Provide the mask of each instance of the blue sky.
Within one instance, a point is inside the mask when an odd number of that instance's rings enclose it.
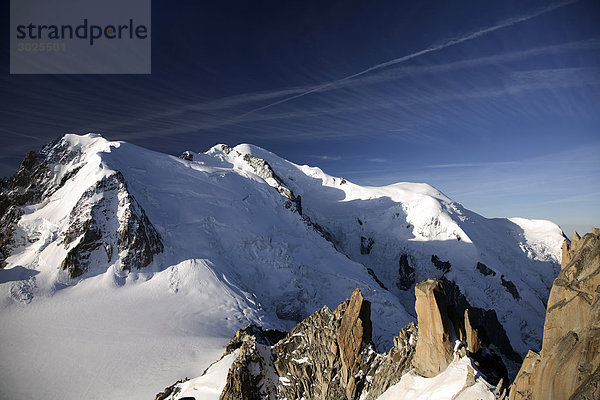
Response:
[[[152,76],[62,75],[8,75],[7,37],[2,38],[0,133],[0,175],[11,175],[27,150],[34,149],[65,133],[101,132],[106,138],[125,140],[159,151],[177,154],[184,150],[203,151],[215,143],[255,143],[295,162],[319,166],[327,172],[363,184],[380,185],[403,181],[427,181],[464,206],[488,217],[513,216],[550,219],[560,224],[567,234],[600,225],[600,5],[596,0],[564,1],[378,1],[214,2],[178,1],[176,6],[171,1],[152,1]],[[3,12],[2,23],[8,25],[8,12]]]

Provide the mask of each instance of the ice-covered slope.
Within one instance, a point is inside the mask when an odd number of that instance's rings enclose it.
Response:
[[[260,148],[250,145],[240,145],[225,153],[216,145],[209,153],[227,160],[240,169],[250,169],[243,156],[247,154],[266,160],[278,177],[296,196],[300,196],[303,213],[326,230],[337,248],[353,260],[370,268],[387,289],[400,298],[408,310],[412,310],[414,299],[411,285],[426,278],[442,276],[457,283],[471,305],[487,309],[495,309],[515,349],[523,355],[529,348],[538,348],[545,312],[545,304],[553,279],[560,270],[560,249],[564,239],[561,229],[552,222],[519,218],[505,219],[487,219],[462,207],[429,185],[420,183],[399,183],[383,187],[364,187],[324,173],[318,168],[296,165]]]
[[[0,349],[0,377],[3,392],[14,398],[92,398],[112,395],[122,398],[148,398],[182,376],[197,376],[213,361],[233,332],[248,322],[285,330],[324,305],[335,307],[357,286],[371,299],[375,341],[384,350],[403,325],[413,319],[412,282],[442,275],[457,283],[473,307],[495,308],[517,352],[539,347],[546,295],[558,268],[562,238],[559,227],[549,222],[518,219],[486,219],[461,207],[427,184],[402,183],[381,188],[363,187],[324,174],[320,169],[296,165],[251,145],[216,146],[205,153],[189,153],[189,161],[90,134],[85,136],[67,135],[44,151],[35,193],[28,202],[14,199],[15,221],[5,269],[0,271],[1,318],[0,341],[11,344]]]

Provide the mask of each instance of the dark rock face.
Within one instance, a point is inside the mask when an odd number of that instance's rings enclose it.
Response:
[[[471,306],[457,284],[447,279],[442,278],[448,303],[454,309],[456,314],[463,316],[468,309],[468,324],[472,329],[477,331],[477,335],[482,347],[486,348],[485,353],[495,358],[494,355],[503,357],[515,363],[521,364],[522,360],[521,356],[513,349],[505,330],[498,320],[495,310],[488,310],[481,308]],[[506,383],[507,378],[503,372],[497,378],[503,378]],[[489,377],[488,382],[495,383],[493,377]],[[498,350],[500,354],[498,354],[494,347]],[[477,354],[476,350],[471,352]],[[476,361],[478,357],[474,357]]]
[[[229,354],[239,349],[239,355],[230,368],[228,373],[226,385],[219,398],[223,400],[236,400],[240,399],[257,400],[271,398],[276,389],[278,382],[273,380],[272,376],[264,373],[273,370],[273,357],[271,353],[271,346],[284,337],[286,332],[263,329],[253,325],[249,325],[238,331],[228,345],[224,355]]]
[[[515,300],[519,300],[520,296],[516,287],[512,281],[504,279],[504,275],[501,275],[501,283],[506,289],[513,297]]]
[[[530,350],[511,388],[510,399],[517,400],[600,399],[600,229],[594,228],[592,232],[580,237],[576,234],[571,242],[563,246],[563,257],[561,265],[561,271],[555,280],[550,294],[544,327],[542,351],[538,353]]]
[[[489,275],[495,276],[496,274],[496,272],[491,269],[484,264],[485,263],[477,262],[476,268],[482,275],[487,276],[491,276]]]
[[[431,261],[436,268],[444,273],[445,273],[449,271],[451,267],[451,265],[449,261],[441,261],[436,254],[431,256]]]
[[[6,211],[4,211],[0,220],[0,268],[4,268],[7,265],[5,260],[9,257],[13,247],[14,242],[13,238],[16,227],[16,225],[22,214],[18,207],[12,204],[5,207]],[[5,197],[0,199],[0,202],[5,203],[9,202]]]
[[[128,191],[121,173],[117,173],[117,178],[121,178],[121,186],[127,193],[124,200],[120,201],[119,206],[124,208],[123,219],[118,232],[119,237],[117,241],[117,246],[121,260],[121,267],[123,270],[140,269],[151,263],[154,255],[161,253],[165,249],[158,233],[147,217],[145,212],[133,196]],[[110,258],[108,251],[106,255]]]
[[[254,156],[249,154],[244,154],[243,158],[253,169],[257,175],[264,179],[268,179],[271,178],[281,185],[285,186],[284,182],[275,172],[269,163],[265,160]]]
[[[406,254],[402,254],[399,260],[399,280],[397,284],[398,288],[402,290],[406,290],[410,289],[415,282],[415,269],[409,263],[409,256]]]
[[[65,234],[63,242],[65,248],[69,248],[71,244],[77,241],[76,245],[70,249],[60,267],[67,272],[70,278],[75,278],[87,271],[92,257],[96,250],[104,249],[105,254],[103,265],[107,259],[109,264],[116,249],[120,260],[120,266],[122,270],[140,269],[151,263],[155,255],[163,251],[163,245],[157,232],[148,219],[144,211],[134,198],[128,191],[123,175],[118,172],[99,181],[82,195],[70,215],[69,228]],[[116,233],[110,227],[118,226]]]
[[[181,159],[183,159],[189,161],[193,161],[193,154],[191,152],[187,151],[185,151],[178,157]]]
[[[388,290],[381,280],[376,276],[375,272],[371,268],[367,268],[367,271],[369,274],[376,282],[380,287],[386,290]]]
[[[273,179],[275,182],[275,187],[281,195],[290,201],[286,203],[286,207],[293,209],[298,212],[299,215],[303,215],[300,195],[296,196],[287,186],[282,178],[278,176],[269,163],[265,160],[246,153],[243,158],[252,168],[257,175],[266,180]]]
[[[18,221],[22,215],[21,206],[39,203],[61,188],[79,169],[75,168],[63,175],[59,182],[51,165],[59,163],[66,163],[79,156],[79,151],[69,150],[66,143],[59,139],[47,145],[38,153],[32,151],[28,152],[14,175],[9,178],[3,178],[0,182],[0,268],[5,268],[6,260],[15,246],[27,239],[15,236]]]
[[[5,259],[10,255],[13,245],[15,245],[14,236],[16,225],[22,214],[20,207],[28,204],[32,204],[40,201],[42,197],[44,189],[43,184],[50,179],[51,173],[47,164],[34,152],[28,152],[14,176],[7,179],[3,179],[0,192],[0,267],[4,268],[6,265]]]
[[[363,236],[361,236],[361,241],[360,252],[361,254],[366,255],[370,254],[370,253],[375,242],[372,238],[368,238]]]

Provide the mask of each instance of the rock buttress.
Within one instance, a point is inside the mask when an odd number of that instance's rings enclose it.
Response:
[[[544,329],[542,350],[540,354],[530,351],[511,388],[510,400],[529,399],[533,400],[584,399],[600,399],[600,229],[594,228],[592,232],[580,238],[575,234],[570,246],[563,247],[567,256],[563,258],[560,273],[554,282],[549,299]]]
[[[419,283],[415,287],[416,301],[415,305],[418,321],[419,333],[413,365],[417,373],[426,377],[433,377],[444,371],[453,359],[453,343],[451,335],[451,328],[447,313],[446,297],[441,280],[429,279]]]

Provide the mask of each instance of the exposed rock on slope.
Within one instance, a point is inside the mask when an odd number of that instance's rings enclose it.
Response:
[[[446,300],[442,284],[439,280],[430,279],[419,283],[415,286],[416,302],[415,307],[417,314],[420,333],[416,348],[416,352],[413,364],[417,373],[426,377],[432,377],[437,375],[445,369],[453,359],[453,351],[455,335],[448,318]]]
[[[571,243],[564,243],[562,269],[554,283],[550,295],[544,330],[542,350],[539,354],[533,351],[529,352],[511,388],[510,399],[514,400],[529,399],[533,400],[586,399],[600,399],[600,229],[594,228],[592,232],[587,234],[582,238],[575,234]]]
[[[415,263],[413,259],[409,264],[409,258],[408,254],[401,254],[399,261],[399,279],[397,284],[398,288],[402,290],[406,290],[410,289],[415,282],[415,269],[410,265]]]
[[[239,355],[230,367],[225,387],[220,396],[220,400],[255,399],[355,399],[374,400],[410,369],[417,339],[417,329],[413,323],[408,324],[394,340],[393,348],[386,354],[375,353],[371,338],[370,304],[357,288],[351,297],[332,311],[327,307],[322,308],[300,323],[281,339],[278,332],[265,331],[255,326],[249,326],[237,332],[227,348],[223,357],[239,349]],[[187,391],[181,391],[183,385],[177,383],[162,393],[169,393],[167,399],[176,399],[187,395]]]
[[[415,286],[416,300],[415,308],[418,316],[419,338],[413,363],[416,372],[425,377],[433,377],[444,371],[453,360],[455,351],[469,355],[482,373],[486,375],[488,382],[496,384],[501,388],[506,384],[508,376],[506,367],[497,349],[508,360],[520,361],[519,357],[512,349],[493,311],[472,308],[468,303],[456,285],[451,281],[430,279],[419,283]]]
[[[387,354],[378,354],[374,349],[371,339],[370,303],[364,299],[360,291],[356,289],[350,298],[341,304],[333,311],[325,306],[301,322],[280,340],[274,343],[280,335],[254,326],[249,326],[237,332],[225,351],[224,357],[239,349],[239,354],[230,367],[224,389],[220,396],[220,400],[249,399],[312,399],[375,400],[389,388],[398,383],[409,370],[428,377],[439,375],[455,360],[468,355],[474,358],[476,366],[483,365],[494,378],[501,374],[496,370],[505,370],[499,358],[490,358],[488,351],[479,338],[480,331],[472,327],[467,310],[463,321],[452,320],[448,315],[454,308],[447,306],[443,282],[438,280],[427,280],[416,285],[419,329],[411,322],[394,339],[394,345]],[[172,393],[171,399],[183,398],[194,393],[194,386],[176,384],[162,393]],[[471,369],[470,379],[466,380],[464,390],[475,384],[474,373]],[[495,370],[490,367],[490,360],[500,363]],[[490,388],[489,383],[479,385]],[[496,390],[503,388],[501,382]]]
[[[227,347],[225,355],[239,349],[239,355],[230,368],[228,373],[226,385],[219,399],[226,400],[232,400],[245,399],[249,400],[271,398],[276,389],[278,383],[273,374],[265,374],[261,371],[269,372],[273,370],[273,360],[270,347],[285,336],[285,332],[262,329],[253,325],[249,325],[238,331]]]
[[[5,259],[10,255],[12,248],[19,245],[23,240],[14,236],[17,229],[17,222],[23,213],[21,207],[29,204],[33,204],[42,200],[63,184],[66,179],[61,180],[58,185],[51,183],[54,176],[45,157],[51,146],[46,146],[40,155],[32,151],[28,152],[14,176],[10,178],[3,178],[0,182],[0,265],[3,269],[6,265]]]
[[[468,351],[476,361],[478,367],[487,377],[489,382],[495,383],[502,379],[505,385],[509,375],[515,377],[523,358],[514,350],[508,337],[495,311],[472,306],[454,282],[444,278],[442,280],[447,303],[449,307],[448,314],[459,338],[467,343],[471,343],[474,347],[467,347]],[[481,346],[476,346],[477,341]],[[508,370],[504,369],[505,365]]]
[[[70,278],[75,278],[87,271],[94,252],[100,249],[104,250],[107,263],[111,264],[114,260],[113,254],[117,255],[121,270],[141,269],[152,262],[154,255],[161,253],[163,249],[163,245],[158,234],[148,219],[144,211],[135,199],[128,191],[123,175],[119,171],[99,181],[84,193],[71,212],[69,226],[63,241],[65,248],[69,249],[66,257],[61,264],[61,268],[67,271]]]
[[[351,298],[332,311],[325,307],[318,311],[291,330],[286,337],[273,347],[274,364],[281,383],[278,388],[277,398],[297,399],[301,398],[320,399],[354,399],[364,395],[366,399],[374,399],[398,379],[410,368],[410,361],[414,353],[414,347],[410,344],[412,336],[416,336],[415,325],[410,325],[401,331],[400,335],[394,339],[394,346],[387,355],[377,354],[374,350],[371,339],[370,303],[364,299],[359,290],[355,290]]]

